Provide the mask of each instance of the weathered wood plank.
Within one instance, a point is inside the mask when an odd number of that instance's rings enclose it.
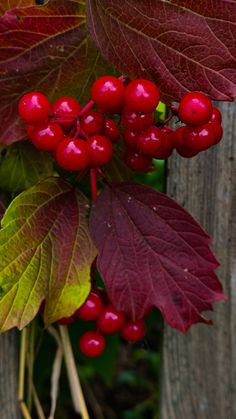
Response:
[[[193,214],[213,237],[213,247],[222,265],[219,271],[219,275],[224,285],[224,290],[230,300],[226,303],[218,303],[213,315],[214,323],[213,327],[202,325],[194,326],[186,336],[166,327],[164,338],[163,358],[162,407],[161,419],[236,419],[236,268],[236,106],[232,104],[220,104],[223,113],[224,139],[218,147],[189,160],[181,158],[173,158],[169,164],[168,193]]]
[[[19,406],[17,396],[18,374],[18,353],[17,336],[15,331],[10,331],[0,336],[0,419],[20,419]]]

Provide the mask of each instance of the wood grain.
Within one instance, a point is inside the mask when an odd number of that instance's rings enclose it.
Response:
[[[168,194],[189,210],[201,223],[213,238],[213,247],[217,256],[221,263],[221,268],[217,271],[224,286],[224,290],[229,298],[228,302],[216,304],[214,313],[210,315],[214,321],[214,327],[202,325],[193,326],[187,334],[183,335],[167,326],[164,336],[162,387],[161,419],[236,419],[236,265],[236,104],[225,104],[220,105],[223,116],[224,138],[220,145],[190,160],[177,157],[173,157],[169,164],[168,189]]]
[[[17,336],[15,331],[10,331],[0,336],[0,419],[19,419],[20,417],[19,407],[17,395],[18,377],[18,351]]]

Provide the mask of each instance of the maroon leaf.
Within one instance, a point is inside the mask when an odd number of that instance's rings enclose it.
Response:
[[[33,90],[39,90],[49,95],[51,100],[63,95],[71,95],[82,101],[87,100],[90,93],[90,85],[94,79],[105,72],[112,73],[112,69],[105,61],[91,39],[86,26],[85,1],[77,0],[64,1],[60,0],[50,0],[45,6],[25,7],[32,2],[24,0],[18,0],[19,8],[9,10],[9,4],[6,0],[0,8],[4,8],[6,12],[0,19],[0,125],[5,128],[0,133],[0,144],[10,144],[25,138],[25,130],[17,115],[17,102],[24,93]],[[17,2],[12,0],[10,4],[15,5]]]
[[[188,91],[196,90],[204,92],[216,100],[231,100],[236,94],[236,46],[235,42],[236,30],[236,2],[231,0],[219,0],[211,2],[204,0],[195,1],[183,0],[168,1],[164,0],[87,0],[87,11],[90,30],[97,44],[104,56],[116,66],[119,70],[132,77],[143,76],[155,79],[162,92],[162,97],[168,101],[180,99]]]
[[[165,195],[157,192],[145,186],[129,183],[125,183],[115,186],[107,187],[97,200],[92,210],[90,222],[90,231],[99,251],[97,265],[107,288],[110,299],[117,309],[125,312],[127,316],[135,320],[143,317],[146,311],[152,306],[158,307],[169,324],[184,333],[192,324],[199,322],[212,323],[200,314],[205,310],[212,310],[212,304],[217,301],[226,299],[219,281],[214,271],[219,265],[209,247],[210,238],[190,215],[174,201]]]

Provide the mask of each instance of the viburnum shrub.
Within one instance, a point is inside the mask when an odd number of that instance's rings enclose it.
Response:
[[[51,0],[40,6],[31,2],[4,2],[0,7],[0,109],[1,135],[0,186],[9,196],[1,202],[2,227],[0,234],[0,328],[2,332],[15,327],[23,330],[36,316],[63,346],[68,363],[71,367],[71,350],[65,326],[80,321],[88,328],[77,342],[81,352],[89,357],[99,357],[106,349],[107,336],[117,332],[124,341],[132,343],[142,340],[146,334],[145,318],[152,308],[158,308],[169,325],[184,333],[197,322],[212,324],[203,314],[217,301],[226,299],[215,271],[219,264],[210,248],[210,237],[185,209],[166,195],[134,181],[137,173],[155,173],[157,160],[165,160],[178,154],[184,158],[202,158],[200,153],[219,148],[223,135],[221,114],[213,100],[233,100],[236,92],[236,75],[232,37],[235,5],[222,0],[205,7],[205,2],[153,0],[152,6],[145,0],[103,0],[71,1]],[[104,290],[98,289],[95,277],[99,274],[103,282]]]

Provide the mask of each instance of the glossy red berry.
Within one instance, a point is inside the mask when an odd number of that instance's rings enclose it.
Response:
[[[127,321],[123,328],[122,328],[120,333],[122,338],[127,341],[130,342],[135,342],[140,340],[143,339],[146,333],[146,326],[144,321],[142,320],[140,320],[135,322]]]
[[[89,136],[101,133],[104,127],[105,120],[100,112],[94,110],[90,110],[81,118],[80,125],[82,130],[85,134]]]
[[[137,79],[130,82],[126,89],[125,94],[125,101],[128,107],[136,112],[149,113],[153,112],[156,108],[159,102],[160,98],[160,92],[157,86],[152,82],[148,80],[144,79]]]
[[[223,131],[222,127],[220,123],[216,121],[215,121],[210,124],[212,125],[214,132],[214,143],[216,144],[220,142],[223,136]]]
[[[89,165],[93,167],[99,167],[107,164],[110,160],[111,159],[113,150],[112,145],[108,138],[104,136],[98,135],[94,135],[96,136],[89,137],[87,141],[87,145],[89,160]]]
[[[104,136],[108,138],[113,144],[115,143],[119,140],[120,136],[120,131],[119,127],[116,122],[111,119],[107,118],[105,121],[105,123]]]
[[[82,170],[86,168],[88,164],[88,155],[87,146],[86,142],[81,139],[76,139],[64,138],[59,144],[56,150],[55,154],[57,163],[63,168],[67,170],[74,171]]]
[[[124,140],[127,146],[130,150],[138,151],[137,142],[139,134],[139,132],[135,132],[127,130],[125,130],[124,133]]]
[[[184,144],[188,149],[193,151],[198,152],[208,149],[210,147],[215,144],[215,137],[214,130],[211,123],[210,125],[209,123],[199,127],[191,128],[187,126],[184,130],[183,133],[183,138]]]
[[[138,136],[137,145],[139,151],[143,153],[152,157],[156,157],[156,156],[163,146],[165,140],[164,135],[161,130],[157,127],[153,125],[153,126],[150,127],[145,131]]]
[[[52,123],[48,122],[50,123],[45,123],[35,126],[32,132],[31,136],[31,140],[35,147],[41,150],[46,151],[54,151],[57,147],[64,137],[64,134],[61,128],[58,124]]]
[[[105,346],[105,340],[103,336],[99,333],[94,331],[89,331],[87,332],[86,332],[81,336],[79,344],[81,352],[85,355],[89,357],[94,358],[99,356],[104,352]]]
[[[97,325],[100,331],[101,332],[105,334],[111,334],[117,332],[124,326],[125,322],[125,317],[123,313],[118,311],[111,304],[103,308],[103,310],[97,320]]]
[[[52,110],[55,118],[57,118],[61,126],[66,128],[71,126],[73,124],[81,109],[81,105],[79,104],[77,100],[69,96],[65,96],[58,99],[53,103]]]
[[[139,172],[146,172],[149,167],[152,161],[152,158],[140,152],[136,152],[129,149],[127,149],[125,155],[125,162],[128,167],[134,171]]]
[[[218,108],[214,107],[213,106],[213,110],[211,118],[209,122],[217,122],[221,124],[222,120],[222,115]]]
[[[36,125],[27,125],[27,129],[26,127],[27,131],[27,134],[28,138],[31,138],[33,130],[34,130],[35,126]]]
[[[166,133],[163,133],[164,137],[162,146],[160,150],[156,153],[155,158],[160,160],[164,160],[168,159],[171,155],[173,151],[174,147],[174,143],[173,134],[170,132]]]
[[[43,94],[39,92],[31,92],[24,95],[20,100],[18,104],[18,111],[21,118],[29,125],[36,125],[47,120],[51,111],[51,105],[47,97]]]
[[[178,109],[178,113],[180,120],[190,126],[195,127],[205,124],[211,119],[213,110],[212,104],[209,98],[205,95],[201,93],[197,92],[192,92],[185,95],[180,102],[179,108]]]
[[[185,126],[183,126],[179,127],[176,131],[173,131],[172,135],[172,139],[174,144],[174,148],[175,147],[177,148],[182,146],[183,144],[183,132],[185,128]]]
[[[125,89],[122,82],[117,78],[113,76],[104,76],[97,79],[94,83],[91,90],[91,98],[104,113],[119,113],[122,108],[124,103],[124,99]]]
[[[101,313],[103,309],[103,304],[101,299],[99,295],[96,293],[92,291],[89,295],[84,303],[76,312],[76,316],[85,321],[91,321],[97,319],[98,317]]]
[[[66,326],[72,324],[75,320],[76,318],[74,314],[71,316],[66,318],[62,318],[57,321],[57,324]]]
[[[144,130],[151,126],[153,122],[153,114],[151,113],[145,113],[147,114],[142,113],[138,113],[128,108],[124,108],[122,115],[122,120],[121,118],[122,123],[127,130],[135,132]]]

